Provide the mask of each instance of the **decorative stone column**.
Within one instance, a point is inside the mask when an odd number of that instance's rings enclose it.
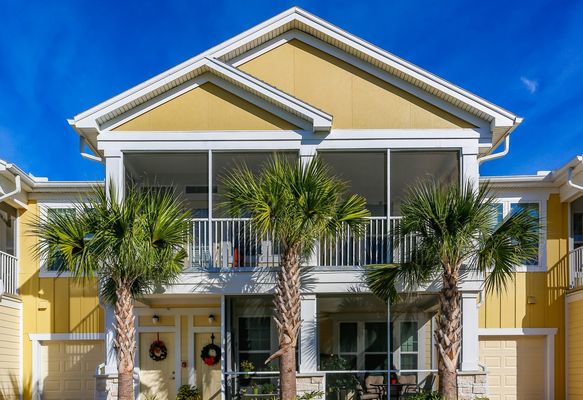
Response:
[[[473,400],[477,398],[487,396],[487,372],[482,369],[478,371],[459,371],[457,379],[458,395],[458,400]]]

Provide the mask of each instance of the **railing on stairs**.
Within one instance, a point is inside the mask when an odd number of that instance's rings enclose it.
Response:
[[[575,288],[583,286],[583,246],[575,249],[569,253],[568,258],[569,266],[569,270],[570,288]]]
[[[7,253],[0,251],[0,295],[4,294],[17,295],[18,280],[17,271],[17,258]]]

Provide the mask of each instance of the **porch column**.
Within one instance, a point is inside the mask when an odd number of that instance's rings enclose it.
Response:
[[[318,353],[318,349],[317,326],[316,322],[317,314],[316,294],[304,294],[301,298],[301,316],[302,322],[300,334],[299,353],[299,373],[313,372],[317,371]]]
[[[471,149],[464,148],[462,156],[462,183],[470,179],[477,189],[478,184],[479,174],[478,154],[477,149]]]
[[[479,325],[478,320],[478,306],[477,304],[478,292],[462,292],[461,306],[462,308],[462,340],[461,363],[461,371],[477,371],[479,368],[478,360],[479,360],[478,330]]]
[[[113,306],[108,304],[109,305],[104,305],[105,317],[105,374],[117,374],[118,371],[117,366],[117,359],[116,352],[114,346],[114,340],[115,336],[114,325],[115,319]]]
[[[308,163],[315,157],[317,153],[315,145],[310,145],[302,144],[299,151],[299,160],[302,166],[306,167]],[[306,265],[311,266],[318,266],[319,263],[320,245],[318,241],[314,246],[311,254],[306,257]]]
[[[106,155],[105,162],[106,171],[105,172],[105,177],[106,191],[109,191],[110,185],[114,187],[119,201],[122,198],[124,193],[125,177],[123,162],[123,155],[120,151],[118,154],[112,155]]]
[[[114,188],[118,201],[122,200],[124,193],[125,178],[123,162],[123,154],[120,152],[106,154],[105,161],[105,190],[109,194],[110,186]],[[117,357],[114,345],[115,334],[114,327],[115,321],[114,310],[114,306],[109,304],[104,304],[105,316],[105,374],[117,374]]]

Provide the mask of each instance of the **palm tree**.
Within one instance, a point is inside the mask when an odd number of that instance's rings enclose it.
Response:
[[[136,344],[134,322],[134,300],[138,297],[152,292],[159,287],[173,282],[181,271],[187,254],[184,247],[188,238],[188,214],[183,211],[182,204],[169,192],[129,189],[120,202],[112,186],[108,196],[104,188],[97,188],[87,202],[82,202],[76,207],[75,212],[49,214],[35,222],[32,231],[39,239],[35,249],[38,256],[47,260],[47,265],[55,267],[59,273],[68,272],[80,279],[97,278],[100,283],[100,295],[102,300],[114,306],[117,360],[118,364],[118,399],[129,400],[134,398],[133,381],[134,359]]]
[[[317,241],[325,236],[332,238],[341,233],[343,225],[348,225],[351,231],[357,235],[363,232],[369,211],[365,208],[365,199],[359,195],[347,195],[345,183],[331,175],[329,168],[317,157],[305,165],[275,157],[265,165],[261,173],[256,176],[243,164],[222,178],[226,188],[226,197],[223,207],[233,216],[249,216],[253,227],[260,234],[270,234],[281,246],[281,255],[274,298],[275,314],[274,318],[279,332],[279,349],[267,359],[266,364],[280,357],[280,395],[283,400],[296,400],[296,355],[295,350],[301,322],[300,317],[300,258],[312,252]]]
[[[421,182],[409,190],[408,194],[401,207],[402,217],[400,228],[395,234],[395,240],[399,241],[406,235],[415,236],[417,245],[408,256],[408,260],[400,264],[368,266],[366,279],[370,290],[383,299],[393,302],[398,301],[397,286],[402,284],[406,292],[416,291],[418,287],[437,279],[443,281],[439,296],[439,312],[437,316],[437,324],[434,334],[439,355],[438,369],[441,395],[446,399],[457,399],[457,368],[461,342],[461,316],[459,282],[462,267],[469,272],[477,272],[485,276],[484,285],[487,292],[503,290],[513,275],[516,266],[532,260],[538,254],[539,232],[538,218],[524,209],[513,214],[496,224],[497,211],[487,183],[476,189],[472,182],[467,182],[462,185],[445,185],[433,181]]]

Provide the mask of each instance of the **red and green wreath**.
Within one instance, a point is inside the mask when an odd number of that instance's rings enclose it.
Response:
[[[161,361],[165,359],[166,359],[168,351],[163,341],[159,340],[159,338],[153,342],[150,347],[149,351],[149,355],[152,360],[157,361]]]
[[[216,365],[220,361],[221,357],[221,351],[220,347],[214,344],[214,333],[211,337],[211,343],[203,347],[201,351],[201,358],[206,365],[211,366]]]

